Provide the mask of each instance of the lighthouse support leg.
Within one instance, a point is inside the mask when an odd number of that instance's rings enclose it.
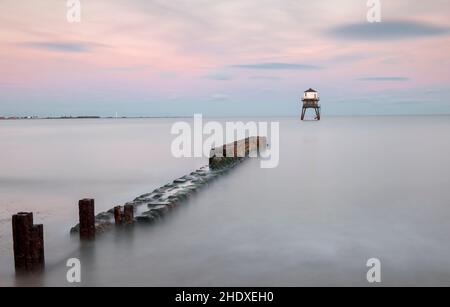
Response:
[[[306,108],[303,107],[302,110],[301,116],[301,120],[304,120],[305,112],[306,112]]]
[[[318,120],[320,120],[320,109],[319,108],[315,108],[316,118]]]

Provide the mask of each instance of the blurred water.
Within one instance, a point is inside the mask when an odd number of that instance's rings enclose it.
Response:
[[[375,257],[382,261],[382,285],[450,285],[450,246],[447,242],[450,231],[450,117],[385,117],[325,118],[319,122],[301,122],[297,119],[267,119],[280,121],[280,166],[274,169],[261,169],[258,160],[249,160],[196,195],[156,225],[109,232],[94,242],[80,246],[77,239],[69,238],[67,231],[76,221],[76,200],[87,196],[96,198],[98,211],[120,204],[189,172],[206,163],[203,159],[173,159],[170,154],[170,119],[121,120],[27,121],[0,123],[0,159],[1,234],[0,281],[5,285],[67,285],[65,262],[68,257],[79,257],[83,265],[82,285],[214,286],[366,285],[367,259]],[[45,224],[47,268],[45,275],[32,279],[18,280],[14,278],[10,239],[10,215],[20,210],[33,210],[37,221]]]

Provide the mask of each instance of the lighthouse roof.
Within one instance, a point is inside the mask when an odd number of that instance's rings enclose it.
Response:
[[[305,91],[305,93],[308,92],[316,92],[314,89],[310,88],[309,89]]]

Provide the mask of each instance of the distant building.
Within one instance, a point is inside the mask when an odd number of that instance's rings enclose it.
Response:
[[[306,112],[306,110],[310,108],[314,109],[316,115],[315,119],[320,121],[320,110],[321,108],[319,104],[319,96],[316,90],[309,88],[309,89],[305,91],[302,100],[303,105],[302,106],[301,120],[304,120]]]

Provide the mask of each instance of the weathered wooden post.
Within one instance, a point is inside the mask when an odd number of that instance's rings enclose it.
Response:
[[[125,224],[133,224],[134,220],[134,206],[131,204],[127,204],[125,205],[124,206],[124,217],[123,219]]]
[[[257,136],[257,155],[259,156],[261,151],[260,150],[260,138],[261,137]]]
[[[248,157],[250,152],[250,138],[248,137],[246,138],[245,139],[245,157]]]
[[[13,244],[15,265],[16,271],[28,271],[30,272],[43,270],[45,265],[43,230],[43,225],[33,225],[33,213],[29,212],[21,212],[12,216]]]
[[[227,146],[225,143],[222,147],[223,149],[222,150],[223,154],[222,157],[227,157]]]
[[[24,212],[20,212],[12,217],[13,243],[15,266],[16,270],[25,271],[27,270],[29,266],[28,262],[29,262],[30,249],[31,231],[31,227],[33,223],[33,217],[32,213]]]
[[[31,231],[31,248],[32,270],[35,271],[43,271],[45,264],[44,247],[43,224],[33,225]]]
[[[122,223],[122,211],[120,206],[116,206],[115,208],[114,206],[114,213],[115,225],[121,225]]]
[[[83,199],[79,201],[79,222],[80,230],[79,228],[80,235],[80,239],[95,239],[95,208],[94,199]]]

